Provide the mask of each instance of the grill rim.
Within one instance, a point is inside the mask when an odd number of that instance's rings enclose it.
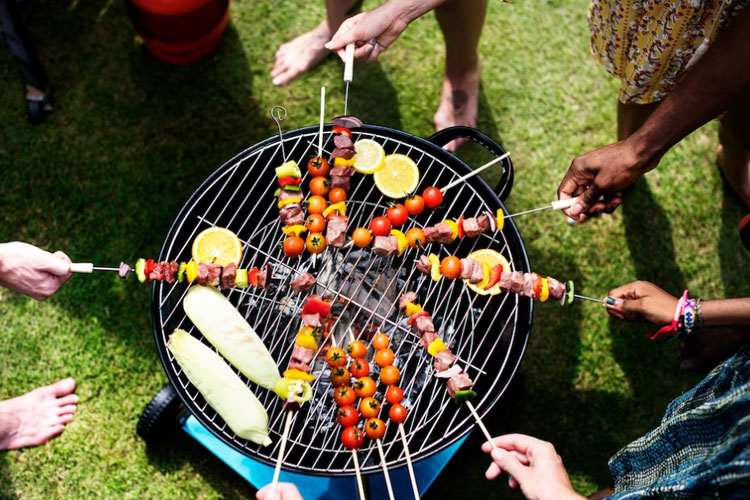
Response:
[[[255,455],[214,429],[204,413],[196,408],[194,403],[175,378],[177,374],[171,373],[166,344],[161,345],[162,330],[159,319],[161,306],[158,296],[158,282],[153,282],[152,287],[152,323],[157,352],[167,377],[187,410],[216,437],[244,456],[273,467],[276,461],[260,455]],[[532,299],[520,297],[516,307],[516,320],[513,326],[513,340],[508,346],[508,351],[517,351],[512,369],[494,375],[498,390],[495,395],[488,395],[476,412],[483,418],[495,407],[516,375],[528,345],[533,318],[534,306]],[[298,136],[318,131],[319,125],[289,130],[280,136],[274,135],[243,150],[217,168],[196,188],[185,202],[170,226],[159,254],[159,260],[164,260],[170,243],[177,229],[189,211],[194,207],[194,203],[220,175],[257,151],[280,141],[292,141]],[[365,124],[360,129],[365,133],[376,133],[411,147],[421,147],[433,157],[441,160],[457,174],[463,175],[475,170],[460,158],[445,150],[430,138],[425,139],[397,129],[376,125]],[[507,219],[503,232],[511,230],[518,246],[518,253],[513,262],[518,270],[529,272],[530,268],[527,251],[520,232],[512,219]],[[441,437],[430,450],[418,458],[420,462],[444,450],[474,430],[475,423],[451,438]],[[487,205],[494,203],[508,213],[498,193],[480,175],[469,181],[476,184],[475,189],[481,189],[488,196]],[[324,477],[353,477],[356,473],[343,471],[333,474],[307,467],[286,467],[282,464],[283,469],[291,472]],[[513,172],[512,161],[507,157],[511,185],[505,194],[509,196],[512,186]],[[459,127],[466,130],[473,131],[486,137],[482,132],[469,127]],[[516,338],[523,332],[523,340],[519,346]],[[498,154],[480,142],[475,140],[493,154]],[[504,151],[500,145],[489,139],[495,146]],[[378,474],[376,470],[362,474]],[[503,384],[500,377],[507,377]]]

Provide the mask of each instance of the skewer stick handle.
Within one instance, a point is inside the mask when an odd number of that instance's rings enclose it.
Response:
[[[359,496],[360,500],[365,500],[365,494],[359,464],[358,458],[356,450],[352,449],[353,462],[355,467],[356,479],[359,492]]]
[[[417,485],[415,475],[412,464],[410,453],[408,448],[408,444],[404,427],[403,423],[399,423],[399,430],[401,437],[403,445],[409,473],[411,483],[413,490],[415,500],[420,500],[419,490]]]
[[[562,200],[558,200],[551,203],[551,208],[555,210],[559,210],[568,208],[575,204],[578,200],[578,197],[571,198]]]
[[[70,263],[70,272],[77,273],[93,273],[93,263]]]
[[[321,86],[321,94],[320,117],[319,139],[318,150],[318,158],[322,157],[323,141],[323,131],[325,119],[325,86]]]
[[[501,161],[509,156],[511,152],[506,152],[506,153],[494,159],[480,167],[451,183],[441,189],[441,192],[444,193],[448,190],[464,182],[468,179],[480,173],[491,166]]]
[[[276,466],[274,472],[272,483],[274,484],[278,483],[279,476],[280,474],[281,466],[285,452],[286,445],[291,425],[293,415],[293,411],[287,411],[287,414],[284,431],[283,433],[279,451],[277,458]]]
[[[345,52],[345,61],[344,76],[343,78],[345,82],[353,82],[353,71],[354,57],[355,47],[354,43],[346,45]]]
[[[471,412],[474,417],[477,424],[480,428],[493,450],[498,449],[493,440],[492,437],[483,423],[480,417],[476,411],[471,401],[466,401],[465,403]]]
[[[390,500],[395,500],[390,479],[385,460],[385,457],[381,441],[378,439],[376,441],[383,471],[387,489]]]

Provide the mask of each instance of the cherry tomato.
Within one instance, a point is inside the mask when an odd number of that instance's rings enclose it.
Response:
[[[414,195],[407,198],[404,204],[406,209],[410,215],[418,215],[424,211],[425,205],[424,199],[419,195]]]
[[[426,242],[426,239],[423,230],[415,227],[407,231],[406,235],[407,241],[410,247],[418,249],[424,246]]]
[[[358,247],[363,248],[369,246],[372,236],[369,230],[365,228],[361,227],[353,231],[352,237],[354,244]]]
[[[298,257],[304,251],[305,247],[305,243],[300,236],[290,236],[285,239],[283,245],[283,250],[286,255],[291,258]]]
[[[377,440],[383,437],[385,430],[385,423],[381,420],[377,418],[370,418],[365,425],[365,432],[370,439]]]
[[[327,208],[328,204],[326,200],[322,196],[318,195],[312,195],[307,201],[307,211],[312,214],[320,214]]]
[[[326,360],[329,366],[333,368],[342,367],[346,366],[346,353],[341,348],[337,347],[331,347],[326,354]]]
[[[375,357],[375,362],[381,367],[389,366],[393,363],[394,359],[394,354],[392,350],[388,349],[383,349],[376,352]]]
[[[454,256],[450,256],[443,259],[440,266],[440,271],[443,276],[449,279],[453,279],[458,278],[461,272],[461,263],[459,258]]]
[[[372,397],[366,397],[360,402],[359,409],[360,414],[365,418],[373,418],[378,416],[380,409],[381,405],[379,401]]]
[[[352,405],[346,405],[339,408],[336,413],[336,417],[338,422],[341,426],[346,428],[356,426],[359,420],[359,415],[357,411]]]
[[[376,383],[372,378],[368,377],[362,377],[357,380],[354,384],[354,390],[357,396],[363,398],[371,397],[375,394],[376,390]]]
[[[334,387],[341,387],[349,384],[350,380],[350,373],[346,368],[338,367],[331,370],[330,378],[331,382]]]
[[[360,359],[364,358],[367,354],[367,348],[363,341],[356,340],[351,342],[350,342],[347,348],[347,352],[352,358],[356,359]]]
[[[370,367],[368,362],[364,359],[355,359],[350,365],[350,371],[353,376],[358,379],[363,377],[367,377],[370,372]]]
[[[391,229],[391,222],[385,217],[380,216],[373,219],[370,223],[370,229],[373,235],[378,236],[389,236]]]
[[[323,196],[327,195],[330,189],[330,181],[325,177],[320,176],[318,177],[314,177],[310,182],[309,186],[310,192],[314,195],[318,195]]]
[[[343,430],[341,436],[341,441],[345,447],[351,450],[359,448],[363,444],[364,440],[364,435],[361,430],[356,427],[352,426],[353,427],[348,427]]]
[[[390,386],[397,384],[400,377],[400,372],[398,368],[392,365],[389,365],[382,368],[380,372],[380,381],[384,384]]]
[[[338,406],[352,405],[356,400],[357,395],[354,390],[349,385],[345,385],[340,387],[335,388],[333,394],[334,400]]]
[[[387,349],[389,345],[389,340],[388,336],[382,333],[378,333],[373,337],[372,342],[373,347],[377,350]]]
[[[317,232],[312,232],[307,235],[306,241],[306,247],[308,251],[312,254],[318,254],[324,251],[326,247],[326,242],[325,238],[321,233]]]
[[[400,227],[408,221],[409,213],[403,204],[397,204],[393,207],[388,208],[386,212],[386,216],[391,223],[393,227]]]
[[[403,406],[399,404],[394,404],[389,410],[388,415],[390,420],[396,423],[403,423],[407,416],[407,410]]]
[[[327,176],[329,172],[329,165],[328,161],[324,158],[320,157],[314,157],[309,160],[307,167],[308,171],[311,175],[315,177],[320,176]]]
[[[396,404],[400,403],[403,399],[403,390],[398,387],[394,385],[387,388],[385,397],[387,402],[391,404]]]
[[[423,196],[425,205],[429,208],[434,208],[440,205],[443,200],[443,196],[441,191],[436,187],[432,186],[424,189]]]
[[[347,191],[340,187],[336,187],[331,189],[328,195],[329,200],[332,204],[344,201],[347,199]]]
[[[307,229],[311,232],[321,233],[325,230],[326,226],[326,222],[324,217],[320,214],[312,214],[307,217],[306,224]]]

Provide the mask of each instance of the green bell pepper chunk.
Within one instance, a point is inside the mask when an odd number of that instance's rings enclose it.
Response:
[[[287,186],[277,188],[275,192],[274,191],[274,196],[277,197],[281,191],[283,189],[289,191],[296,192],[300,192],[301,188],[298,186],[291,185],[287,185]]]
[[[248,282],[248,273],[247,269],[237,269],[235,279],[235,287],[240,288],[247,288],[249,283]]]
[[[187,264],[183,262],[179,264],[177,276],[177,281],[181,283],[184,282],[185,278],[185,272]]]
[[[573,281],[569,281],[567,282],[568,288],[566,300],[566,304],[569,305],[573,303],[575,297],[574,296],[574,283]]]
[[[312,398],[313,392],[310,384],[302,380],[283,377],[275,384],[274,392],[282,399],[286,401],[289,400],[299,403],[303,403],[308,401]]]
[[[136,261],[135,266],[135,271],[139,282],[144,282],[146,281],[145,270],[145,259],[141,258],[140,258]]]
[[[458,405],[463,404],[463,403],[472,399],[478,394],[472,390],[460,390],[455,392],[454,402]]]
[[[291,160],[274,169],[277,177],[278,178],[289,177],[300,178],[302,174],[298,165],[295,161]]]

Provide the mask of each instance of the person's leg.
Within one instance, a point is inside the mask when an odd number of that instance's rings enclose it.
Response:
[[[75,379],[67,378],[45,387],[38,388],[21,396],[0,402],[0,451],[40,445],[63,432],[65,424],[72,421],[78,400],[78,396],[72,393],[75,389]]]
[[[722,171],[727,182],[746,206],[750,208],[750,123],[748,119],[750,111],[750,100],[743,98],[734,105],[725,113],[720,122],[719,133],[719,145],[717,149],[717,162]]]
[[[272,84],[279,86],[284,86],[314,67],[324,59],[331,52],[324,47],[346,18],[354,14],[360,7],[363,0],[326,0],[327,18],[313,29],[280,46],[275,55],[275,65],[271,72]]]
[[[618,100],[617,111],[617,127],[618,141],[627,138],[640,128],[653,112],[658,107],[659,103],[642,104],[627,104],[623,103]]]
[[[475,127],[477,122],[480,73],[478,46],[488,4],[487,0],[468,1],[464,0],[449,0],[434,10],[444,36],[446,48],[445,75],[439,107],[433,119],[437,131],[451,126],[460,125]],[[446,146],[447,150],[454,151],[461,142],[453,141]]]

